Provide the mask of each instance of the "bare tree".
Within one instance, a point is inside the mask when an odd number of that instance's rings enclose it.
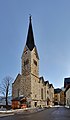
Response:
[[[6,107],[8,107],[8,97],[11,91],[10,88],[11,90],[12,78],[10,76],[6,76],[3,80],[0,87],[1,94],[3,94],[5,98],[6,102]]]

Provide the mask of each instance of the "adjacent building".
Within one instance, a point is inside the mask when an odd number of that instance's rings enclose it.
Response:
[[[64,78],[64,88],[67,88],[70,84],[70,77],[66,78]]]
[[[49,84],[49,82],[44,80],[44,78],[43,77],[39,77],[39,57],[36,45],[35,44],[33,32],[32,23],[31,17],[30,15],[29,21],[29,25],[27,37],[26,43],[22,54],[22,59],[21,57],[22,61],[21,74],[18,74],[13,84],[12,85],[12,96],[13,100],[12,104],[14,105],[15,104],[14,100],[17,100],[15,99],[21,97],[25,98],[26,102],[26,105],[29,107],[38,107],[36,106],[44,107],[48,105],[53,105],[54,99],[54,88],[52,84]],[[18,101],[17,103],[19,103]],[[24,102],[23,103],[24,105]]]
[[[66,89],[65,91],[66,95],[66,105],[69,106],[70,106],[70,84]]]
[[[55,89],[54,90],[54,104],[56,105],[60,105],[60,95],[61,89],[59,88]]]
[[[64,89],[56,88],[58,89],[54,89],[54,104],[57,105],[64,105]]]
[[[60,105],[65,105],[65,100],[64,89],[62,89],[60,93]]]
[[[70,77],[66,78],[64,78],[64,82],[65,94],[64,93],[65,97],[65,105],[70,106]]]

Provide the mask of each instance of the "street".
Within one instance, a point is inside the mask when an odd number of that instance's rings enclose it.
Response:
[[[17,114],[6,116],[2,117],[4,116],[0,117],[0,120],[70,120],[70,109],[69,109],[62,107],[56,107],[54,108],[47,108],[46,110],[31,114],[25,115],[27,114],[22,115],[24,114]]]

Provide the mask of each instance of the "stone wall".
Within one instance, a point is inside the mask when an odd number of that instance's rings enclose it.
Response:
[[[39,79],[39,59],[37,58],[36,51],[36,47],[34,47],[34,48],[31,52],[31,73],[38,77]]]
[[[12,92],[13,98],[15,98],[23,95],[27,97],[28,101],[32,102],[31,103],[31,107],[34,107],[39,106],[43,107],[47,106],[47,102],[48,98],[50,101],[51,106],[53,101],[54,88],[51,87],[49,90],[49,83],[45,84],[45,82],[43,76],[40,80],[39,75],[39,59],[37,55],[37,51],[35,46],[34,49],[31,51],[29,50],[27,46],[25,46],[22,56],[22,71],[20,76],[19,74],[13,84],[12,88],[13,88]]]
[[[22,71],[21,84],[20,83],[21,90],[20,88],[21,92],[20,90],[21,94],[21,95],[28,96],[30,95],[31,91],[31,74],[30,76],[31,70],[31,53],[27,46],[25,46],[22,56]]]
[[[12,85],[12,98],[19,97],[20,95],[20,86],[21,76],[22,75],[18,74],[13,84]]]
[[[54,88],[51,86],[49,89],[49,95],[50,101],[50,105],[54,105]]]

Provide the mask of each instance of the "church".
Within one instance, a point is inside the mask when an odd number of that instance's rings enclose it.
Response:
[[[26,107],[43,107],[52,106],[54,103],[54,88],[52,84],[49,84],[49,81],[44,80],[44,77],[39,77],[39,57],[36,45],[35,44],[34,36],[33,32],[32,23],[32,19],[30,15],[29,20],[29,24],[27,36],[26,43],[22,54],[21,61],[22,59],[21,65],[22,69],[21,67],[21,74],[18,74],[12,85],[12,107],[13,105],[17,107],[15,104],[17,101],[18,105],[18,108],[23,105],[26,104]]]

